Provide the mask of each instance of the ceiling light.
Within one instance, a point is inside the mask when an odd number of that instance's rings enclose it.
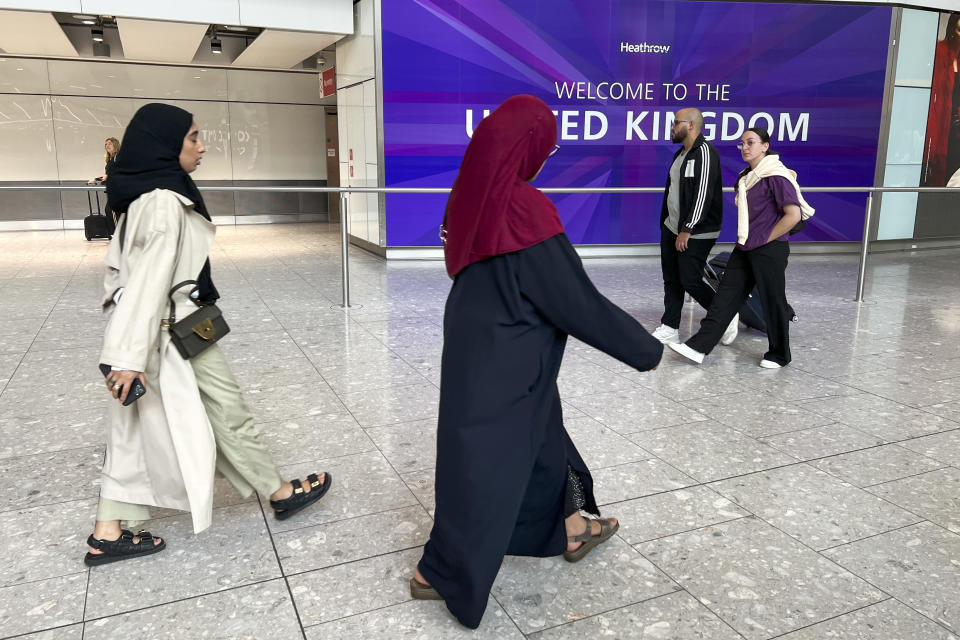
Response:
[[[84,22],[84,24],[89,23],[86,21],[94,21],[90,23],[95,23],[96,17],[97,16],[93,16],[84,14],[73,14],[72,17],[77,20]]]
[[[322,66],[326,64],[325,58],[322,56],[318,56],[316,60],[317,64],[320,66]]]
[[[238,26],[224,25],[224,28],[231,31],[242,32],[249,31],[248,27],[244,26]]]
[[[91,28],[91,33],[93,41],[98,42],[104,42],[104,33],[102,28],[98,27]]]
[[[219,38],[215,37],[211,39],[211,50],[213,54],[222,54],[222,44]]]

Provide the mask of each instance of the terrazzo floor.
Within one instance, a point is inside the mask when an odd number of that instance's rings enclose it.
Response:
[[[853,304],[856,256],[794,256],[788,271],[788,294],[801,319],[791,329],[794,363],[777,372],[758,368],[766,337],[749,330],[695,367],[668,351],[656,373],[640,373],[572,339],[559,379],[568,429],[593,472],[602,512],[621,519],[620,533],[576,566],[551,559],[506,558],[493,588],[484,620],[475,633],[458,626],[441,603],[410,600],[407,582],[431,526],[442,312],[449,283],[441,262],[388,263],[352,250],[353,310],[340,310],[338,229],[322,224],[221,227],[210,259],[232,333],[222,342],[268,446],[287,478],[329,469],[337,481],[325,501],[290,521],[278,522],[257,498],[244,499],[218,480],[213,527],[196,537],[185,514],[160,510],[148,528],[168,539],[168,550],[155,556],[87,570],[81,559],[92,527],[104,448],[106,395],[96,371],[103,324],[98,309],[104,242],[85,242],[79,232],[0,233],[0,636],[41,640],[122,638],[252,638],[321,640],[326,638],[759,639],[956,640],[960,630],[960,290],[956,274],[960,250],[871,256],[865,305]],[[653,330],[662,310],[659,259],[586,260],[598,288]],[[703,312],[688,304],[680,334],[690,335]]]

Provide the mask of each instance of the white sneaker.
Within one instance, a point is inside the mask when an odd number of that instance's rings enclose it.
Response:
[[[736,314],[728,326],[723,335],[720,341],[722,345],[729,345],[736,339],[738,332],[739,314]]]
[[[652,334],[652,336],[664,344],[675,343],[680,343],[679,335],[679,331],[677,328],[673,328],[663,324],[661,324]]]
[[[667,343],[667,346],[679,354],[698,364],[702,363],[705,356],[706,355],[695,350],[683,343]]]
[[[783,366],[775,362],[766,359],[760,360],[759,366],[763,368],[770,369],[777,369]]]

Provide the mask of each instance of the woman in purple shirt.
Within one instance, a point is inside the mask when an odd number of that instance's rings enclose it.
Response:
[[[802,208],[811,216],[813,210],[804,202],[792,173],[779,160],[777,154],[770,151],[770,136],[764,128],[751,128],[744,133],[738,146],[748,166],[739,174],[736,187],[738,194],[738,242],[732,253],[718,290],[699,331],[684,343],[667,345],[674,350],[699,365],[720,340],[726,327],[741,308],[752,290],[757,287],[763,307],[770,347],[759,364],[765,368],[779,368],[791,362],[789,343],[789,323],[792,315],[785,294],[785,274],[789,253],[788,233],[801,219]]]

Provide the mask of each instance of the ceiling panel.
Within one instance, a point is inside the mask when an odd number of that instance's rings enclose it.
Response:
[[[0,48],[10,54],[35,55],[62,57],[78,57],[78,52],[52,14],[48,13],[23,11],[0,10]]]
[[[39,11],[58,11],[74,13],[82,13],[82,3],[78,0],[0,0],[0,6],[4,9],[21,9]]]
[[[238,0],[105,0],[83,0],[83,10],[87,13],[152,20],[167,20],[214,24],[238,24],[240,19],[240,11]],[[8,0],[0,0],[1,4]]]
[[[268,2],[261,0],[238,0],[243,24],[275,29],[349,34],[353,32],[353,0],[272,0]]]
[[[343,37],[343,34],[312,33],[272,30],[265,30],[234,60],[233,65],[240,67],[258,67],[288,69],[299,63],[309,56],[325,48]]]
[[[206,24],[166,22],[117,18],[117,22],[126,60],[137,60],[174,63],[191,63],[208,28]]]

